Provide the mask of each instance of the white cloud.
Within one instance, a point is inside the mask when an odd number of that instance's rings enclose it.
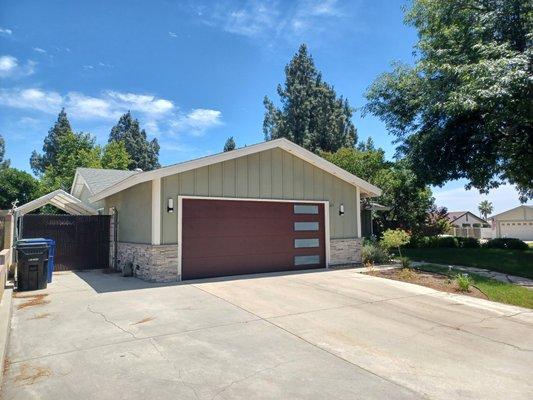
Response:
[[[208,25],[221,28],[227,32],[254,38],[261,38],[269,40],[281,38],[289,38],[295,35],[299,35],[309,32],[317,33],[327,29],[328,23],[336,23],[344,14],[338,5],[336,0],[299,0],[293,3],[283,2],[272,0],[255,0],[244,4],[233,1],[227,1],[215,7],[196,7],[196,14]]]
[[[20,64],[17,58],[9,55],[0,56],[0,77],[12,77],[25,76],[30,75],[34,73],[35,62],[29,60],[24,64]]]
[[[43,49],[39,47],[34,47],[33,49],[34,51],[42,54],[46,54],[47,53],[46,50]]]
[[[43,112],[49,114],[56,114],[63,106],[73,118],[93,120],[116,120],[127,111],[131,111],[140,118],[144,126],[151,134],[158,135],[166,134],[172,136],[179,133],[191,134],[196,136],[204,134],[208,129],[222,124],[222,113],[217,110],[199,108],[186,112],[180,111],[171,100],[161,98],[148,94],[112,91],[112,90],[101,92],[99,96],[91,96],[78,92],[70,92],[64,95],[54,91],[47,91],[36,88],[21,89],[16,87],[11,89],[0,89],[0,104],[9,107]]]
[[[170,37],[177,38],[178,36],[175,32],[169,31],[168,34]]]
[[[8,36],[12,34],[12,30],[7,28],[4,28],[0,27],[0,33],[1,35],[5,35]]]
[[[188,113],[181,115],[176,119],[171,122],[171,128],[178,132],[186,132],[196,136],[202,136],[208,129],[223,124],[221,119],[222,115],[220,111],[209,109],[194,109]]]
[[[499,213],[520,205],[518,193],[513,185],[501,185],[500,187],[491,190],[488,195],[480,194],[476,189],[467,190],[462,187],[454,188],[434,188],[433,190],[437,205],[446,207],[450,211],[470,211],[474,213],[478,213],[478,206],[481,201],[487,200],[493,203],[494,209],[493,214]],[[451,186],[452,184],[446,185]]]

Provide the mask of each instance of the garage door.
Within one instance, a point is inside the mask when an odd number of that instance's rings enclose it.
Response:
[[[533,222],[500,222],[500,231],[501,237],[513,238],[517,238],[523,240],[533,240]]]
[[[182,279],[190,279],[256,273],[317,268],[322,268],[326,266],[325,245],[325,212],[323,203],[299,203],[263,201],[215,200],[183,199],[182,210]]]

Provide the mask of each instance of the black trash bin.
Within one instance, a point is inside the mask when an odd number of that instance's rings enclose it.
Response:
[[[19,291],[24,291],[44,289],[47,287],[48,261],[49,248],[47,243],[25,243],[23,242],[16,245],[17,255],[17,286]]]

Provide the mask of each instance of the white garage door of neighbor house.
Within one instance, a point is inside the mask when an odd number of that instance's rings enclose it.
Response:
[[[501,237],[516,238],[523,240],[533,240],[533,222],[501,222],[500,228]]]

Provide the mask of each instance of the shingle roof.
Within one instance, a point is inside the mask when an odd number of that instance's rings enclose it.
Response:
[[[457,211],[453,212],[448,212],[447,215],[448,219],[452,222],[463,215],[467,213],[467,211]]]
[[[81,176],[88,186],[93,195],[131,176],[139,173],[140,171],[119,170],[107,169],[85,168],[79,167],[76,171]]]

